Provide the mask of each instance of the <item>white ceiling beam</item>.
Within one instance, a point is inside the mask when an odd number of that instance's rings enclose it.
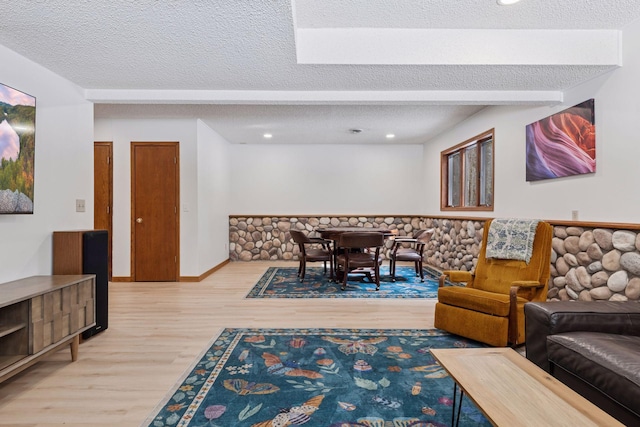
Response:
[[[126,104],[276,104],[284,105],[329,104],[413,105],[417,104],[430,105],[543,105],[563,102],[563,95],[562,91],[227,91],[205,90],[129,90],[85,89],[85,98],[91,102],[113,104],[119,103]]]
[[[302,64],[419,65],[606,65],[621,66],[621,33],[617,30],[521,30],[491,29],[408,29],[386,28],[296,28],[296,43],[297,63]]]

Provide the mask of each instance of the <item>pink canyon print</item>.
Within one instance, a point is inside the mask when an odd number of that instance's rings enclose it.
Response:
[[[594,98],[526,126],[526,149],[527,153],[526,166],[526,181],[534,181],[576,175],[595,172],[595,134],[594,111]]]

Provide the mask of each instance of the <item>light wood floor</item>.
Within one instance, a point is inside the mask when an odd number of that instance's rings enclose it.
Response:
[[[210,340],[226,327],[276,327],[432,328],[435,301],[420,299],[244,299],[247,293],[269,266],[298,266],[291,262],[233,262],[199,283],[109,283],[109,329],[80,344],[78,361],[71,363],[68,347],[5,382],[0,384],[0,426],[41,427],[63,426],[68,427],[139,426],[201,352]]]

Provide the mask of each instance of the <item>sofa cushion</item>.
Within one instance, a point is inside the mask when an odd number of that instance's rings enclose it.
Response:
[[[525,304],[526,326],[526,345],[527,358],[549,372],[547,352],[547,336],[566,332],[585,331],[640,336],[640,303],[635,301],[551,301],[549,302],[532,302]]]
[[[509,295],[490,292],[472,288],[452,286],[442,287],[438,289],[438,299],[440,303],[501,317],[506,317],[509,315],[510,303]],[[528,301],[518,296],[517,301],[518,305],[522,306]]]
[[[635,411],[640,401],[640,337],[592,332],[569,332],[547,336],[547,345],[549,362],[561,368],[594,387],[620,404]]]

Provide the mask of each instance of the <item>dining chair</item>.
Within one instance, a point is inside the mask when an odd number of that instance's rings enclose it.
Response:
[[[331,246],[331,241],[326,239],[320,238],[309,237],[301,231],[297,230],[290,230],[291,237],[298,246],[300,250],[299,261],[299,267],[297,275],[301,282],[304,280],[307,262],[324,262],[324,273],[326,276],[327,270],[327,262],[329,263],[330,269],[330,280],[333,280],[334,275],[333,256],[333,252]]]
[[[380,288],[380,274],[379,272],[382,259],[380,252],[384,244],[384,235],[380,233],[356,232],[350,232],[340,235],[339,242],[339,247],[343,251],[337,257],[336,271],[341,271],[343,278],[342,290],[346,289],[349,274],[358,274],[367,276],[370,280],[376,284],[376,292]]]
[[[434,233],[434,229],[422,229],[415,233],[412,238],[402,237],[395,238],[391,251],[389,255],[390,259],[390,272],[392,281],[396,281],[396,269],[397,261],[414,262],[416,276],[420,276],[422,282],[424,281],[423,262],[423,258],[424,250],[427,244],[431,239]]]

